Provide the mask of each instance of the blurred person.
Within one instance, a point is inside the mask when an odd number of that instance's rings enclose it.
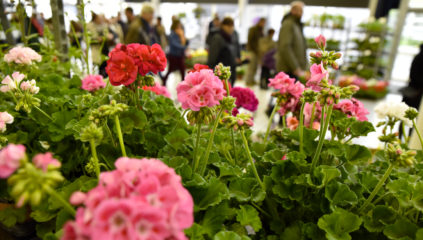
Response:
[[[156,34],[158,39],[158,42],[161,46],[163,50],[165,50],[168,44],[167,42],[168,42],[165,29],[163,25],[162,24],[162,19],[161,17],[157,17],[156,20],[156,24],[154,28]]]
[[[267,89],[268,87],[268,79],[272,77],[274,73],[276,63],[275,60],[274,56],[276,52],[276,43],[273,39],[273,38],[275,31],[274,29],[269,29],[267,35],[259,40],[259,44],[261,64],[262,68],[261,67],[260,88],[263,89]]]
[[[263,30],[265,26],[266,22],[266,18],[260,18],[258,22],[254,26],[249,29],[248,33],[247,50],[249,54],[249,59],[250,61],[248,67],[246,77],[247,75],[246,82],[247,86],[251,86],[255,84],[255,77],[259,63],[259,57],[260,53],[259,46],[259,40],[264,36],[263,34]]]
[[[119,25],[119,20],[118,16],[114,17],[113,17],[107,21],[109,27],[111,31],[117,35],[117,40],[119,40],[115,42],[115,44],[120,43],[124,43],[124,33],[122,28],[120,24]],[[111,47],[110,45],[109,47]]]
[[[120,26],[123,32],[124,37],[125,37],[128,31],[128,24],[123,21],[122,19],[121,12],[118,12],[117,15],[117,22]],[[124,42],[123,40],[122,42]]]
[[[214,18],[212,22],[210,22],[209,27],[209,31],[206,37],[206,47],[207,49],[210,45],[211,39],[213,38],[214,34],[218,33],[220,30],[220,20],[216,14],[217,17]]]
[[[169,52],[167,57],[169,64],[168,72],[166,74],[163,78],[163,85],[166,86],[167,79],[170,73],[176,70],[179,70],[182,80],[184,79],[185,75],[185,50],[187,49],[189,41],[185,37],[182,23],[178,20],[175,20],[171,26],[171,33],[169,37]]]
[[[219,28],[220,24],[220,20],[218,15],[216,12],[215,14],[212,21],[210,21],[208,28],[208,30],[209,32],[213,30],[214,29]]]
[[[154,17],[154,9],[151,5],[144,3],[141,11],[141,15],[134,18],[129,26],[128,33],[125,37],[125,44],[136,43],[150,45],[157,42],[151,25],[152,21]]]
[[[92,20],[87,25],[87,30],[91,35],[92,40],[90,45],[92,54],[92,60],[94,64],[99,66],[99,73],[104,77],[108,76],[106,72],[105,73],[106,61],[102,61],[102,55],[108,56],[109,51],[109,47],[115,44],[115,41],[117,37],[116,33],[115,33],[108,27],[107,22],[104,15],[100,15],[92,12]]]
[[[423,95],[423,43],[420,46],[420,51],[414,58],[411,65],[410,71],[409,82],[407,87],[400,89],[403,96],[403,101],[410,106],[418,109]]]
[[[297,78],[303,75],[307,67],[306,47],[306,43],[303,32],[303,23],[302,25],[301,20],[303,13],[304,3],[300,1],[295,1],[291,3],[291,9],[289,13],[283,17],[282,23],[277,44],[276,64],[276,68],[277,72],[282,71],[291,76]]]
[[[134,12],[132,8],[131,7],[127,7],[125,10],[125,15],[127,20],[127,24],[128,28],[129,26],[136,17],[134,14]]]
[[[236,78],[236,67],[239,61],[239,44],[237,34],[234,34],[234,20],[230,17],[225,17],[222,21],[220,27],[220,31],[214,34],[210,42],[210,46],[207,65],[211,68],[214,68],[217,64],[221,63],[226,66],[229,66],[231,70],[231,75],[230,80],[232,85],[234,85]]]

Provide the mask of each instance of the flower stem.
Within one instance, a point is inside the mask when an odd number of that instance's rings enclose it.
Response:
[[[236,147],[235,143],[234,132],[233,128],[231,128],[231,131],[232,145],[234,153],[234,157],[235,161],[234,160],[234,165],[236,164],[237,154],[236,148],[235,145]]]
[[[318,145],[314,156],[312,162],[311,169],[311,173],[313,173],[314,169],[316,166],[319,159],[325,138],[329,123],[333,107],[333,105],[331,105],[329,106],[327,111],[326,118],[325,117],[325,108],[328,106],[326,105],[322,108],[321,125],[321,129]]]
[[[304,112],[305,102],[303,102],[301,107],[300,114],[300,120],[298,128],[299,128],[299,145],[300,153],[303,153],[303,135],[304,125],[303,127],[304,119]]]
[[[316,102],[314,102],[312,108],[312,110],[310,118],[309,128],[313,129],[313,124],[314,120],[316,107]]]
[[[255,166],[255,164],[251,155],[251,153],[248,146],[248,142],[245,136],[244,131],[245,130],[241,129],[241,134],[243,142],[245,149],[246,152],[251,165],[253,170],[253,172],[258,182],[263,190],[264,192],[265,190],[265,186],[261,180],[258,174],[257,170]]]
[[[194,149],[193,158],[193,171],[194,173],[197,168],[199,163],[199,158],[197,156],[199,144],[200,139],[201,135],[201,129],[202,123],[200,122],[197,127],[197,135]]]
[[[43,110],[36,106],[33,107],[36,109],[50,120],[53,121],[52,117],[45,112]]]
[[[269,119],[269,121],[265,135],[264,140],[264,142],[262,143],[266,144],[266,142],[267,142],[270,131],[271,126],[273,122],[274,116],[277,111],[277,109],[279,105],[279,101],[277,101],[276,105],[274,107]]]
[[[360,214],[363,210],[367,209],[366,208],[371,202],[375,196],[376,196],[380,189],[386,181],[393,169],[394,165],[392,164],[390,164],[388,168],[374,189],[366,200],[362,206],[358,211]]]
[[[56,199],[56,201],[60,202],[66,211],[73,216],[75,216],[76,212],[74,208],[59,194],[53,189],[51,187],[47,186],[43,186],[44,190],[51,196]]]
[[[284,116],[286,115],[282,116],[282,120],[283,128],[286,128],[287,127],[286,122],[286,116]]]
[[[405,145],[406,144],[408,144],[409,138],[407,136],[405,129],[405,125],[402,121],[401,125],[404,138]]]
[[[124,144],[123,137],[121,130],[119,118],[117,114],[115,116],[115,123],[118,136],[120,146],[122,153],[123,156],[126,157],[126,152]]]
[[[211,133],[203,160],[200,167],[199,168],[199,172],[201,176],[203,176],[208,162],[208,160],[214,140],[214,138],[219,121],[223,111],[223,109],[222,107],[219,111],[215,120],[213,128]]]
[[[418,128],[414,119],[412,120],[413,126],[419,138],[421,145],[423,151],[423,142],[422,137]]]
[[[94,166],[97,179],[98,177],[99,179],[100,171],[99,162],[96,150],[95,141],[92,139],[89,141],[92,154],[92,156],[94,160]]]

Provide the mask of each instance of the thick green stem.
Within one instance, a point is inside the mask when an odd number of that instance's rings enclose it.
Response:
[[[35,106],[33,107],[36,109],[50,120],[53,121],[53,118],[41,109],[39,107]]]
[[[313,124],[315,116],[314,117],[316,108],[316,102],[314,102],[312,108],[311,116],[310,119],[309,128],[313,129]]]
[[[256,178],[260,185],[264,192],[266,190],[264,185],[259,176],[257,170],[255,166],[255,164],[248,146],[248,142],[245,136],[244,131],[245,130],[241,129],[241,134],[242,138],[246,153],[247,153],[248,158],[253,170],[253,172]]]
[[[304,108],[306,103],[304,102],[303,102],[301,107],[300,114],[300,120],[298,128],[299,128],[299,145],[300,153],[303,153],[303,135],[304,125],[303,127],[304,119]]]
[[[199,158],[197,157],[199,144],[200,139],[201,135],[201,126],[202,126],[201,122],[200,122],[197,127],[197,133],[196,142],[194,143],[195,147],[194,146],[193,161],[193,171],[194,173],[197,168],[199,163]]]
[[[234,158],[235,160],[234,165],[236,164],[237,154],[236,148],[235,145],[236,147],[235,143],[234,132],[233,128],[231,128],[231,131],[232,145],[234,153]]]
[[[269,120],[263,143],[266,144],[266,142],[267,142],[270,131],[271,126],[273,122],[274,116],[277,111],[277,110],[279,107],[279,101],[277,101],[276,105],[275,105],[271,114]]]
[[[123,137],[121,130],[119,118],[117,114],[115,116],[115,123],[118,136],[120,146],[122,153],[123,156],[126,157],[126,152],[124,144]]]
[[[314,169],[316,166],[320,156],[323,145],[330,120],[331,115],[332,113],[333,105],[331,105],[329,106],[327,111],[326,118],[324,117],[325,115],[325,109],[327,106],[325,105],[322,109],[321,128],[321,134],[320,132],[319,142],[314,156],[312,162],[311,169],[311,173],[313,173]],[[322,126],[323,123],[323,128]]]
[[[367,206],[371,203],[373,199],[377,194],[380,190],[380,189],[386,181],[393,169],[394,165],[392,164],[390,164],[388,168],[382,178],[381,178],[376,186],[364,203],[360,209],[357,211],[360,213],[364,210],[365,210]]]
[[[60,202],[66,211],[73,216],[75,216],[76,212],[74,208],[59,194],[53,189],[48,186],[43,186],[44,190],[58,202]]]
[[[413,126],[419,138],[421,145],[423,151],[423,140],[419,130],[416,124],[415,120],[411,121],[413,122]]]
[[[409,139],[406,133],[405,129],[405,125],[402,121],[401,125],[404,138],[405,145],[406,144],[408,144]]]
[[[214,140],[214,138],[219,121],[223,111],[223,108],[221,108],[218,113],[214,123],[213,129],[212,129],[211,133],[206,150],[203,161],[201,163],[199,170],[200,175],[203,176],[207,165],[208,164],[208,160]]]
[[[284,116],[286,115],[282,116],[282,120],[283,128],[286,128],[287,127],[286,120],[286,116]]]
[[[99,162],[96,150],[95,141],[92,139],[89,141],[92,154],[93,160],[96,176],[98,179],[100,174],[100,169]]]

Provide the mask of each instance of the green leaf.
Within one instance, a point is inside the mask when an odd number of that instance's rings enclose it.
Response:
[[[420,211],[423,211],[423,184],[422,182],[418,182],[415,187],[413,193],[412,202],[414,207]]]
[[[248,240],[251,238],[244,236],[240,237],[237,233],[230,231],[222,231],[220,232],[214,236],[213,240]]]
[[[396,220],[394,224],[390,225],[387,226],[383,232],[389,239],[414,239],[416,235],[418,228],[415,224],[403,218],[401,218]]]
[[[420,228],[416,233],[416,240],[423,240],[423,228]]]
[[[402,207],[408,207],[412,205],[411,199],[413,194],[414,188],[412,184],[410,183],[408,179],[401,178],[390,182],[386,185],[386,187],[390,193],[391,193],[396,197]]]
[[[16,223],[20,223],[25,221],[27,212],[26,208],[16,208],[12,206],[8,206],[0,211],[0,222],[7,227],[13,227]]]
[[[368,133],[376,131],[372,123],[367,121],[356,121],[351,125],[350,129],[353,136],[367,136],[368,134]]]
[[[272,162],[270,163],[281,161],[281,160],[285,154],[282,150],[278,149],[274,149],[265,153],[262,158],[264,162]]]
[[[314,176],[319,180],[317,181],[321,184],[320,185],[316,187],[321,188],[325,186],[332,180],[341,176],[341,174],[340,170],[333,166],[321,165],[314,169]]]
[[[301,225],[297,222],[295,222],[295,223],[291,225],[286,228],[285,229],[281,237],[281,239],[301,239],[303,238],[302,233]]]
[[[254,178],[237,178],[230,182],[229,189],[230,194],[231,198],[235,198],[237,201],[244,202],[248,201],[259,202],[264,200],[266,194],[259,185],[256,179]]]
[[[31,212],[30,216],[35,220],[38,222],[46,222],[52,219],[56,216],[56,212],[52,212],[47,210],[42,209],[38,209],[36,210]]]
[[[326,186],[325,191],[325,196],[332,204],[340,206],[354,205],[357,204],[358,199],[357,198],[356,194],[352,191],[350,189],[347,185],[336,181],[332,181],[329,185]]]
[[[227,186],[222,182],[218,178],[212,177],[209,182],[205,185],[193,187],[187,187],[192,195],[193,199],[196,204],[194,208],[196,212],[197,211],[207,209],[208,207],[216,205],[226,199],[229,199],[229,192]]]
[[[371,232],[381,232],[384,228],[386,225],[394,223],[397,217],[395,210],[390,207],[381,205],[377,205],[372,211],[372,212],[371,216],[366,217],[364,221],[364,225],[367,230]]]
[[[202,231],[207,234],[211,237],[221,230],[224,229],[224,223],[227,219],[232,218],[235,214],[234,208],[230,208],[228,202],[224,202],[208,209],[207,210],[202,221],[201,220]]]
[[[242,170],[238,166],[234,166],[226,162],[216,162],[212,164],[217,167],[219,170],[219,178],[230,176],[239,176],[242,174]]]
[[[59,231],[68,220],[73,220],[73,216],[71,214],[70,215],[66,209],[62,209],[57,213],[56,224],[56,231]]]
[[[337,208],[335,211],[330,214],[327,214],[318,219],[318,224],[319,228],[323,229],[326,233],[326,237],[330,240],[351,240],[350,233],[359,229],[362,222],[359,216],[356,215],[341,208]]]
[[[262,224],[259,215],[258,211],[253,207],[250,205],[241,205],[239,210],[237,210],[237,214],[236,218],[239,223],[244,226],[250,225],[257,233],[262,227]]]
[[[189,239],[193,239],[204,240],[204,236],[202,235],[206,234],[202,226],[196,223],[195,222],[192,226],[184,231],[187,236]]]
[[[179,150],[185,142],[190,136],[183,128],[178,128],[171,132],[169,134],[165,136],[165,139],[168,144],[172,146],[175,150]]]
[[[358,162],[366,162],[371,159],[372,155],[369,149],[368,148],[361,145],[359,145],[353,144],[355,145],[344,144],[344,151],[345,157],[347,161]]]

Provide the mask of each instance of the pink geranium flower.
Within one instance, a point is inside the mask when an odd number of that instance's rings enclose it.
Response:
[[[163,86],[156,82],[154,86],[144,86],[141,88],[145,91],[149,91],[153,92],[157,95],[161,95],[166,97],[168,98],[172,97],[171,96],[168,90],[165,86]]]
[[[281,94],[288,92],[288,89],[295,83],[295,79],[294,78],[290,78],[286,73],[282,72],[280,72],[273,78],[269,79],[270,83],[268,85],[269,87],[273,87],[274,89],[279,90]]]
[[[230,95],[235,98],[236,98],[236,102],[235,103],[237,108],[243,107],[244,108],[250,111],[254,112],[257,110],[258,104],[259,103],[257,98],[252,90],[248,88],[236,87],[235,87],[230,91]]]
[[[364,107],[363,103],[358,100],[354,98],[350,99],[345,99],[340,101],[335,106],[334,104],[334,109],[340,110],[344,113],[349,117],[355,117],[360,121],[366,121],[368,120],[367,115],[369,114],[368,110]]]
[[[321,34],[319,35],[314,39],[317,45],[320,49],[324,49],[326,46],[326,38]]]
[[[0,178],[7,178],[15,172],[16,170],[20,165],[20,160],[21,160],[25,158],[25,147],[22,145],[9,144],[4,148],[0,151]]]
[[[18,72],[14,72],[12,75],[12,76],[13,77],[7,76],[2,80],[2,86],[0,87],[0,91],[4,92],[8,92],[17,88],[19,88],[21,82],[25,77],[25,75]]]
[[[32,49],[28,47],[24,47],[19,46],[12,48],[4,57],[4,61],[8,62],[9,63],[13,62],[17,64],[21,64],[28,65],[33,63],[34,62],[40,62],[41,60],[41,55],[40,55]]]
[[[315,91],[320,91],[321,89],[320,84],[321,80],[325,78],[327,79],[329,74],[327,70],[323,67],[323,64],[318,64],[320,65],[314,64],[310,67],[311,76],[309,80],[307,81],[306,86],[310,88]]]
[[[41,154],[37,154],[32,160],[34,164],[36,167],[42,169],[45,173],[48,169],[49,168],[60,168],[61,164],[57,159],[54,159],[52,153],[48,152],[47,153]]]
[[[186,239],[183,230],[193,225],[193,200],[188,191],[182,186],[181,179],[173,170],[157,159],[134,159],[123,157],[115,162],[116,170],[101,173],[98,186],[86,193],[76,192],[71,196],[71,203],[78,205],[83,203],[82,207],[78,208],[75,220],[65,224],[63,239],[149,239],[153,240],[168,239]]]
[[[286,119],[287,122],[287,126],[290,130],[294,130],[298,127],[299,123],[298,119],[295,117],[291,116]]]
[[[177,91],[178,101],[181,102],[183,109],[190,109],[194,111],[199,111],[201,107],[212,107],[218,105],[220,100],[222,100],[226,93],[222,83],[218,77],[214,75],[212,70],[203,69],[197,72],[193,72],[188,74],[182,82],[178,84]]]
[[[14,119],[14,117],[7,112],[0,112],[0,132],[5,132],[6,130],[6,124],[9,124],[13,123]]]
[[[92,92],[93,91],[100,90],[98,89],[102,88],[106,87],[106,83],[103,81],[103,77],[100,75],[88,75],[83,79],[82,80],[82,89]]]

